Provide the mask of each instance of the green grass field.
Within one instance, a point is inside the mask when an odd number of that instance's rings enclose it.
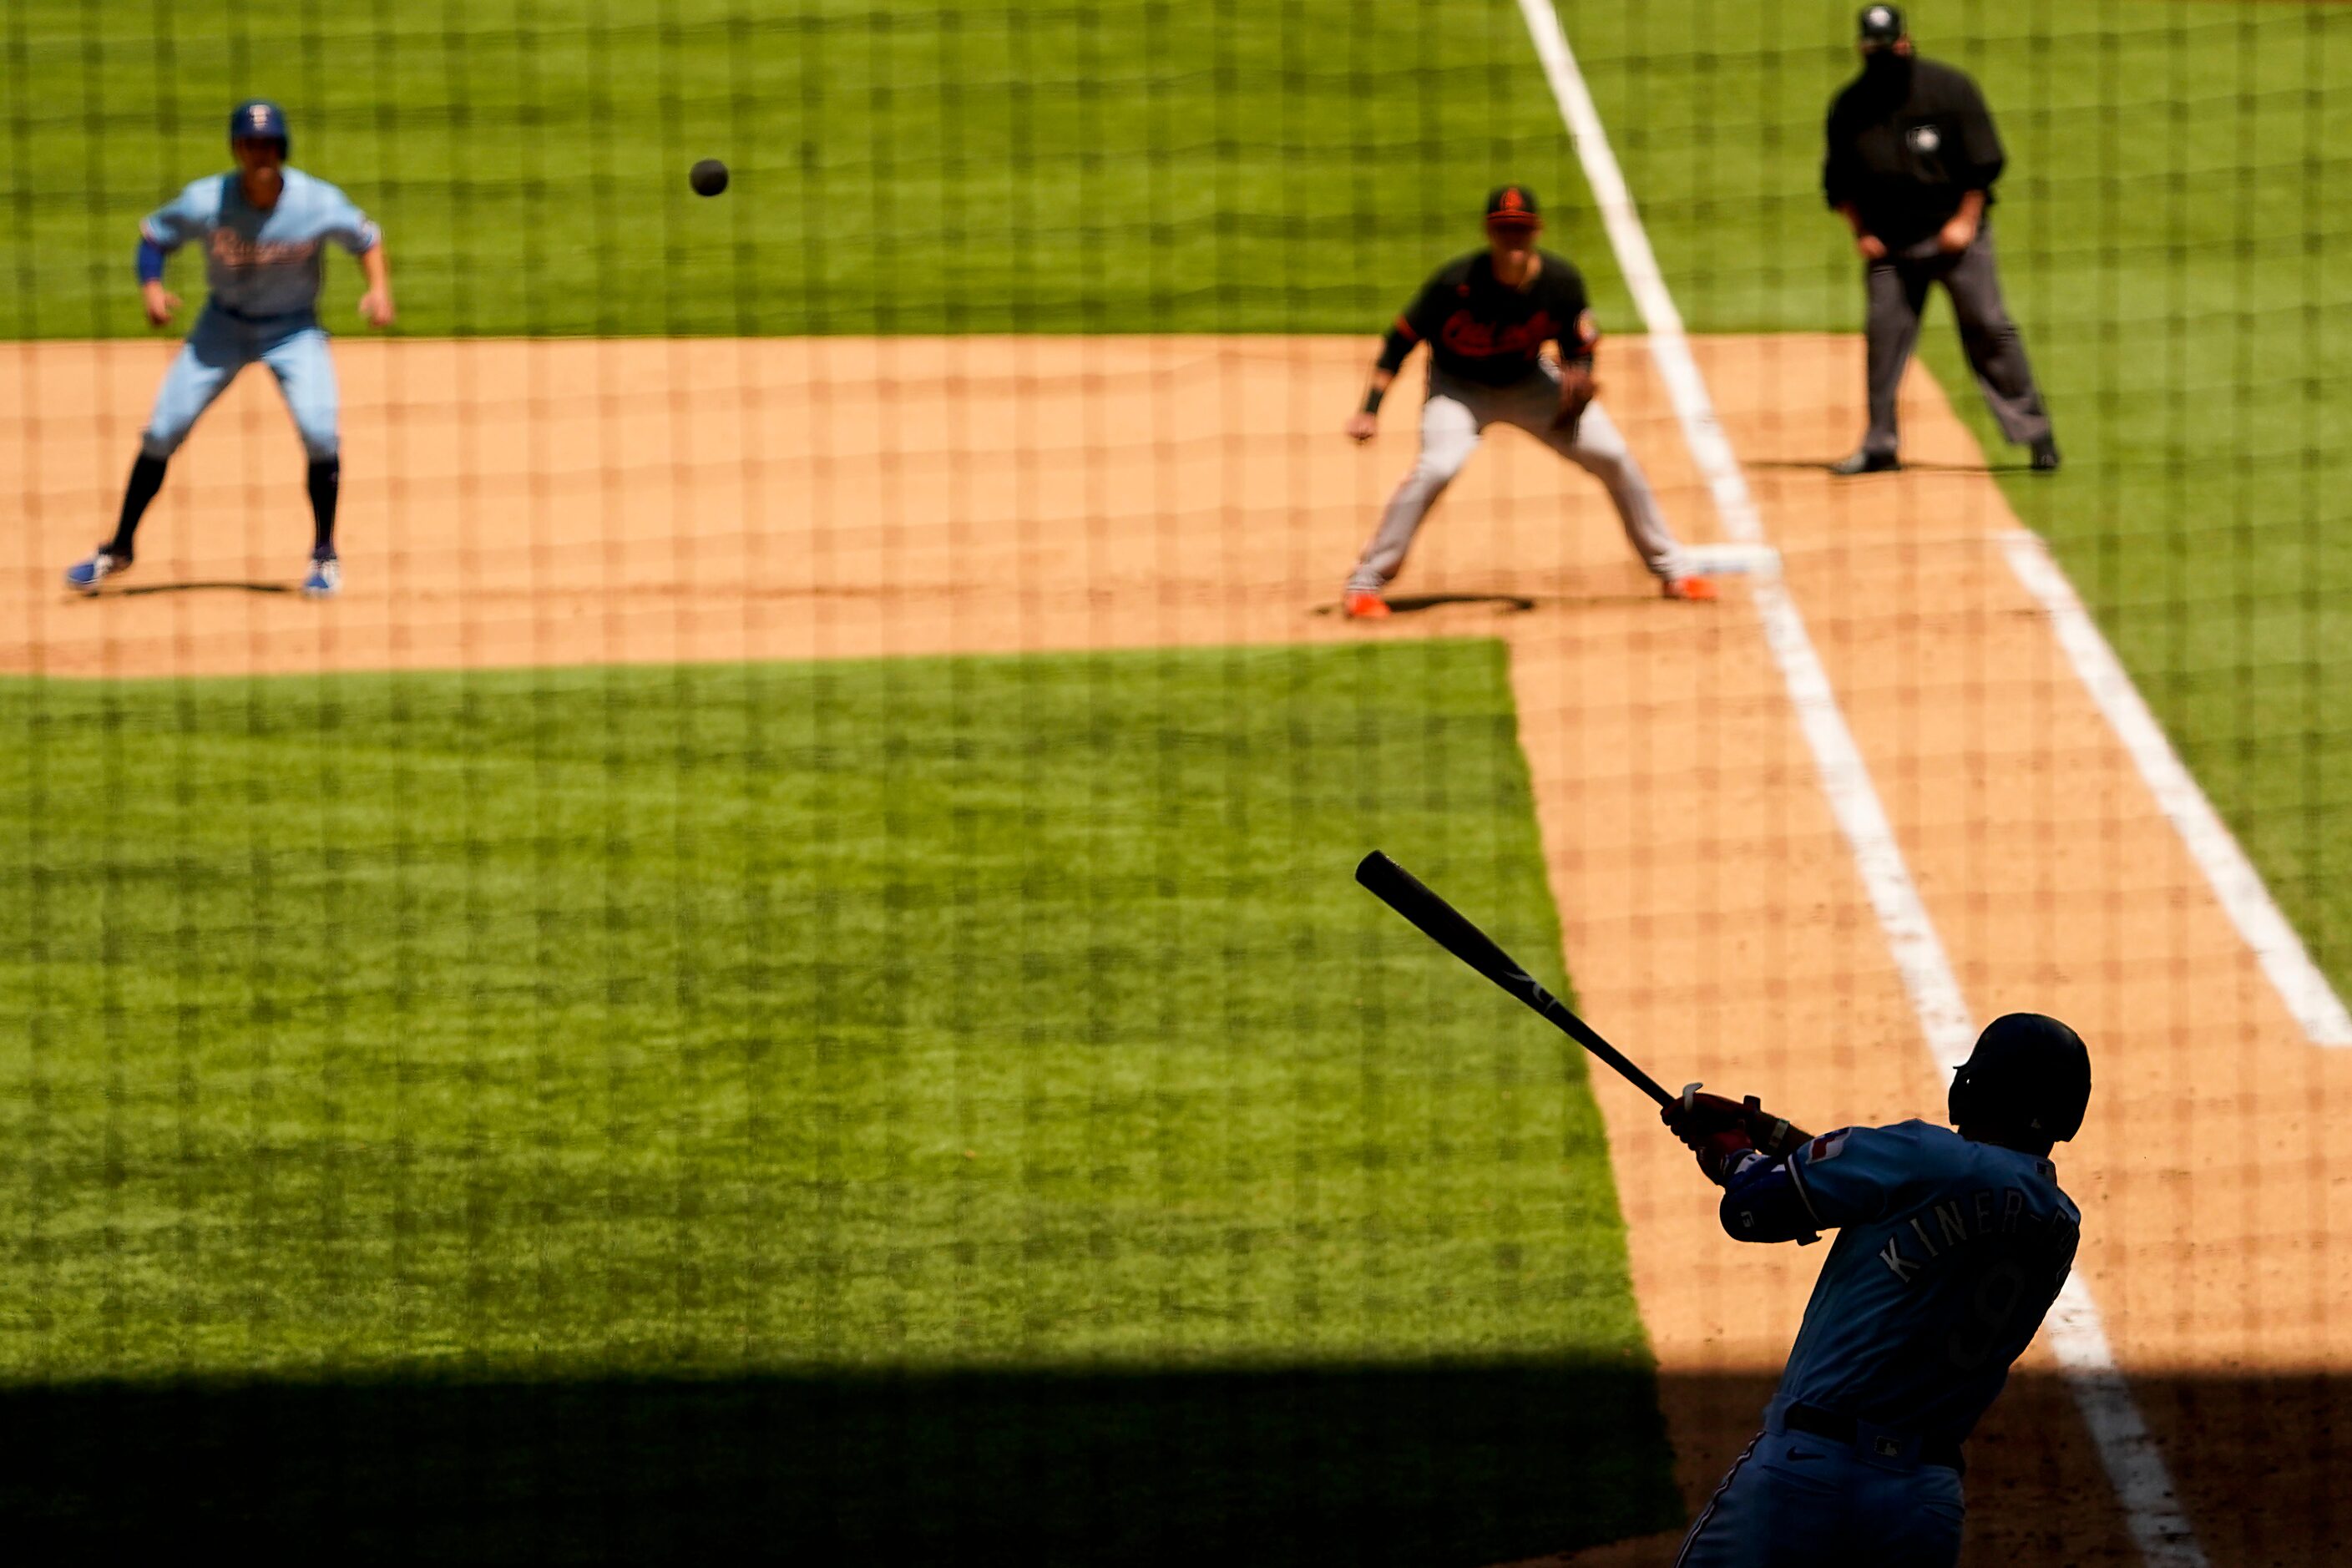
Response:
[[[1499,644],[1236,653],[184,683],[0,685],[0,881],[28,892],[0,906],[0,1126],[10,1144],[0,1381],[17,1388],[267,1378],[290,1399],[391,1405],[428,1441],[342,1438],[437,1497],[465,1445],[535,1401],[618,1401],[632,1444],[663,1421],[776,1428],[794,1456],[831,1426],[871,1460],[820,1487],[787,1460],[660,1451],[641,1463],[765,1509],[807,1492],[802,1531],[889,1530],[924,1449],[961,1445],[971,1492],[950,1535],[1079,1561],[1139,1530],[1189,1543],[1304,1523],[1399,1563],[1477,1547],[1493,1559],[1675,1521],[1606,1152],[1581,1060],[1352,884],[1363,847],[1392,847],[1529,955],[1559,952]],[[1046,1504],[981,1484],[1063,1445],[1098,1450],[1102,1495]],[[471,1518],[542,1528],[531,1496],[493,1484]],[[53,1491],[21,1479],[11,1517],[82,1508],[86,1479]],[[135,1445],[118,1394],[106,1426],[48,1416],[46,1434]],[[308,1447],[277,1437],[300,1497],[334,1497]],[[1205,1424],[1221,1440],[1177,1477],[1164,1458]],[[260,1417],[217,1393],[215,1426],[244,1434]],[[390,1510],[385,1488],[358,1485],[349,1507]]]

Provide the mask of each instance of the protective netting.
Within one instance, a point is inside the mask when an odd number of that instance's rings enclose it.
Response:
[[[1496,1563],[1591,1549],[1591,1562],[1664,1562],[1760,1425],[1830,1247],[1742,1245],[1654,1103],[1360,889],[1360,857],[1394,855],[1665,1087],[1749,1095],[1811,1132],[1944,1119],[1949,1072],[1997,1014],[2053,1014],[2088,1043],[2089,1118],[2053,1159],[2082,1223],[2066,1284],[1938,1164],[1960,1141],[1813,1145],[1884,1201],[1840,1214],[1895,1280],[1954,1292],[1960,1328],[1847,1290],[1814,1314],[1870,1371],[1802,1403],[1895,1435],[1871,1483],[1727,1487],[1712,1550],[1879,1553],[1889,1521],[1941,1529],[1942,1430],[2056,1289],[2055,1304],[1965,1448],[1968,1562],[2317,1562],[2336,1540],[2347,1448],[2343,1109],[2352,1108],[2352,279],[2339,188],[2352,168],[2352,11],[2213,0],[1931,0],[1886,23],[1840,4],[905,5],[649,0],[236,8],[14,0],[0,23],[9,168],[0,245],[0,1507],[41,1561],[212,1546],[308,1558]]]

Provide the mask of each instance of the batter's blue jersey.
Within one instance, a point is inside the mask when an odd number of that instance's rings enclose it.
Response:
[[[1963,1440],[2000,1393],[2011,1365],[2032,1340],[2069,1272],[2079,1238],[2080,1211],[2058,1185],[2049,1159],[1963,1138],[1948,1129],[1914,1120],[1885,1127],[1849,1129],[1816,1137],[1788,1158],[1790,1173],[1818,1226],[1837,1228],[1774,1401],[1773,1415],[1795,1403],[1817,1406],[1932,1440]]]
[[[331,241],[357,257],[380,242],[380,231],[338,187],[295,169],[286,168],[280,198],[267,213],[247,201],[238,174],[231,173],[198,180],[142,222],[142,236],[166,254],[192,242],[205,247],[210,301],[243,317],[274,318],[312,311],[321,285],[323,247]]]

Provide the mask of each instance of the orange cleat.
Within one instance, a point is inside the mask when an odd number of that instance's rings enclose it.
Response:
[[[1369,591],[1350,591],[1344,596],[1343,606],[1347,617],[1358,619],[1374,619],[1389,617],[1391,614],[1391,608],[1379,593]]]
[[[1662,580],[1662,595],[1666,599],[1696,602],[1715,602],[1719,596],[1717,587],[1712,580],[1697,575]]]

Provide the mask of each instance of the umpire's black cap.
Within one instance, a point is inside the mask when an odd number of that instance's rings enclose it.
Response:
[[[1947,1106],[1954,1126],[1970,1125],[2022,1133],[2053,1142],[2068,1141],[2080,1131],[2091,1089],[2091,1072],[2086,1046],[2070,1026],[2040,1014],[2020,1013],[1995,1018],[1981,1033],[1968,1062],[1956,1070]]]
[[[1486,205],[1486,220],[1490,223],[1518,224],[1535,226],[1540,223],[1538,204],[1534,193],[1523,185],[1512,184],[1499,186],[1490,193]]]
[[[1858,36],[1860,43],[1866,48],[1890,47],[1906,35],[1906,26],[1901,8],[1891,5],[1873,4],[1863,8],[1858,15]]]

